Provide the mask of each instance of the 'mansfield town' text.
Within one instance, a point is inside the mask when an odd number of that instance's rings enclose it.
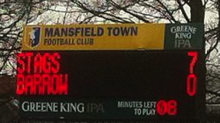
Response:
[[[137,36],[138,34],[138,27],[132,26],[128,26],[130,27],[109,27],[105,28],[101,27],[77,27],[55,28],[45,28],[44,33],[45,31],[44,35],[43,44],[46,45],[54,45],[52,46],[59,45],[91,45],[95,44],[95,38],[98,37],[109,36],[114,37],[121,36],[125,37],[126,36]]]

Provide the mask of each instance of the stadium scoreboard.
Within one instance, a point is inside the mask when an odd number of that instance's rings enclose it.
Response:
[[[124,24],[116,25],[53,25],[25,26],[22,47],[22,52],[17,55],[17,87],[16,92],[20,97],[20,102],[19,104],[21,117],[25,119],[31,118],[42,119],[58,119],[88,121],[101,121],[105,122],[110,121],[199,121],[205,111],[204,104],[204,89],[205,73],[203,39],[203,25],[199,24]]]

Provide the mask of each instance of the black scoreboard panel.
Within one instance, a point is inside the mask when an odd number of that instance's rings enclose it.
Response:
[[[200,113],[206,110],[200,107],[204,100],[201,95],[203,94],[201,86],[204,81],[204,53],[199,50],[170,50],[166,51],[156,50],[127,51],[121,50],[118,51],[30,51],[25,51],[18,55],[18,68],[17,93],[21,97],[20,111],[23,117],[38,118],[61,118],[72,120],[78,120],[82,121],[91,120],[114,121],[120,120],[137,121],[135,120],[152,121],[170,121],[174,120],[183,121],[199,121]]]

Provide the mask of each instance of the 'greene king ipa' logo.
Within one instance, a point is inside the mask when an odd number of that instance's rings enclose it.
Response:
[[[28,34],[27,39],[25,44],[29,47],[33,49],[34,48],[38,46],[40,42],[41,30],[42,29],[38,26],[34,26],[36,27],[27,28],[27,30]]]

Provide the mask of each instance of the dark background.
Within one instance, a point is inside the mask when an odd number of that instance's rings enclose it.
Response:
[[[188,55],[188,50],[174,51],[160,51],[154,50],[156,51],[59,51],[61,57],[60,61],[61,67],[59,73],[63,74],[67,73],[69,77],[69,92],[68,97],[75,99],[117,99],[140,100],[154,101],[163,100],[176,100],[178,104],[178,118],[192,119],[197,118],[198,113],[202,110],[204,113],[205,109],[199,109],[198,104],[205,105],[203,99],[199,96],[202,92],[198,89],[199,92],[193,97],[188,96],[186,92],[186,83],[192,57]],[[197,77],[199,83],[204,83],[204,63],[202,55],[199,53],[198,59],[194,67],[194,72]],[[63,96],[44,96],[44,97],[53,99],[57,97],[58,101]],[[24,96],[32,100],[40,98],[41,96],[31,96]],[[42,55],[46,51],[41,51]],[[38,51],[34,53],[40,53]],[[48,51],[49,52],[54,53],[52,51]]]

